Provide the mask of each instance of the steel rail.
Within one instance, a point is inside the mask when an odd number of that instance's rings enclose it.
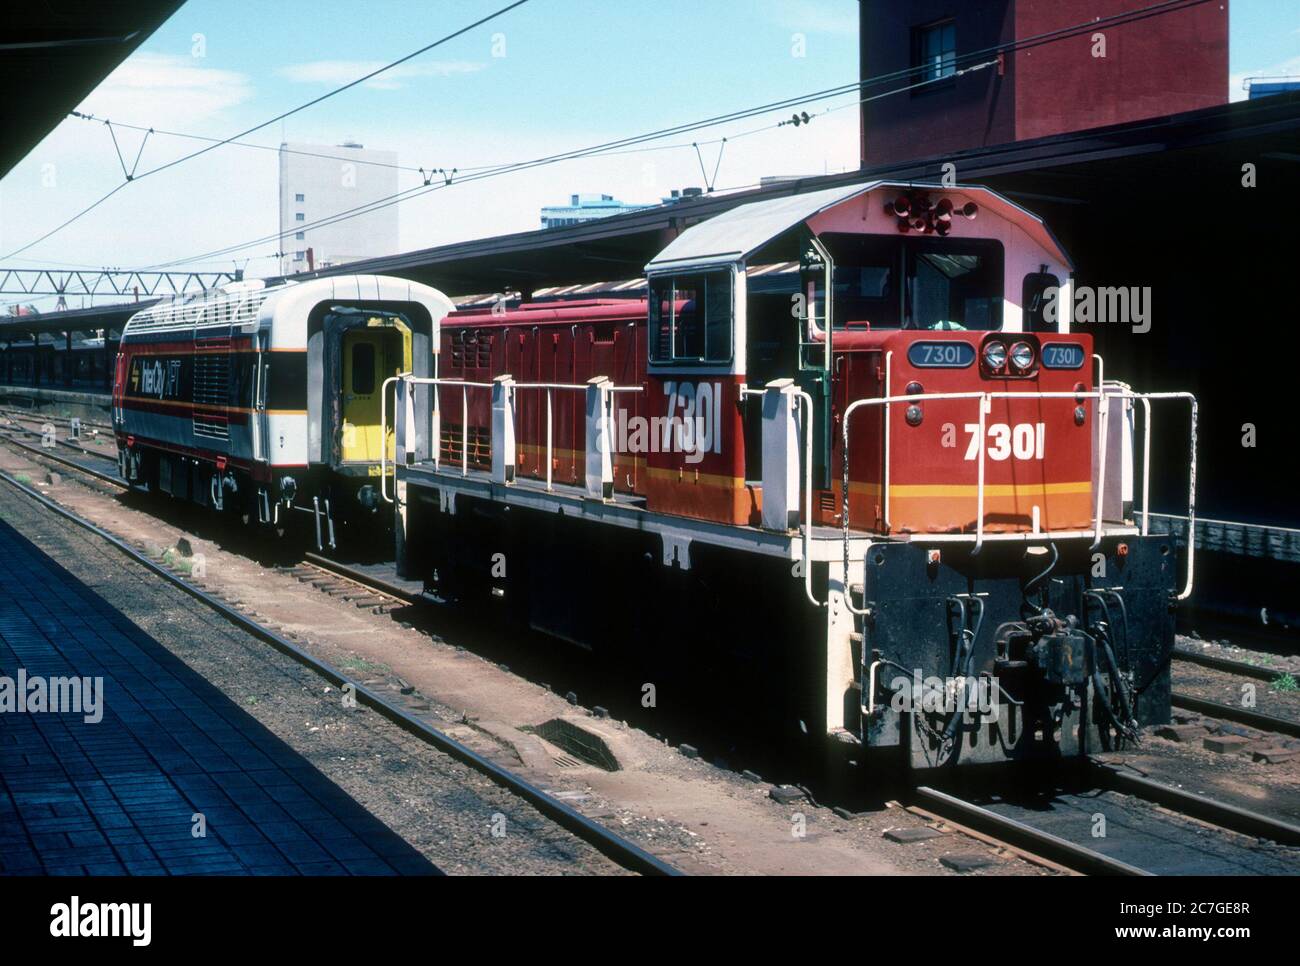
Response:
[[[1175,691],[1171,695],[1172,704],[1182,709],[1262,730],[1300,738],[1300,722],[1222,703]]]
[[[1285,672],[1231,659],[1176,647],[1173,652],[1173,658],[1224,672],[1271,682]]]
[[[1089,759],[1090,770],[1100,786],[1120,793],[1132,795],[1231,831],[1292,846],[1300,846],[1300,826],[1217,800],[1203,797],[1148,778],[1142,777],[1096,759]]]
[[[0,470],[0,479],[60,516],[93,533],[142,566],[203,603],[238,628],[267,643],[341,688],[350,687],[359,700],[393,723],[478,772],[536,808],[542,814],[624,868],[645,875],[683,875],[681,871],[567,805],[525,779],[485,759],[450,736],[386,700],[360,683],[348,678],[330,664],[311,655],[298,646],[149,558],[121,539],[15,479],[6,472]]]
[[[351,567],[316,553],[307,552],[302,556],[310,565],[341,577],[409,604],[416,604],[424,602],[423,596],[386,581],[382,578]]]

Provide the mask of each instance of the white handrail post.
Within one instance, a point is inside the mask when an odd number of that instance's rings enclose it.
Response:
[[[585,392],[585,421],[586,431],[585,480],[587,496],[592,499],[607,500],[613,497],[613,476],[610,416],[612,397],[612,384],[606,376],[596,376],[587,381]]]
[[[462,407],[461,411],[462,421],[462,476],[468,476],[468,386],[462,386]]]
[[[886,402],[883,407],[884,411],[883,430],[883,441],[882,492],[883,532],[889,533],[891,528],[890,521],[890,498],[891,428],[890,424],[891,404]],[[891,395],[891,369],[893,349],[885,353],[884,388],[883,397],[888,400]]]
[[[761,467],[763,490],[761,522],[764,529],[783,532],[797,528],[800,515],[799,496],[799,450],[794,408],[798,390],[790,377],[767,382],[762,398],[762,424]]]
[[[982,393],[979,399],[978,430],[978,458],[976,539],[971,555],[978,554],[982,548],[984,524],[985,484],[986,414],[991,408],[991,398],[988,393]]]
[[[400,464],[406,463],[407,436],[408,429],[406,400],[407,402],[408,388],[405,379],[397,378],[395,388],[395,463]],[[387,449],[386,440],[381,449],[381,472],[386,475]],[[387,403],[385,397],[380,407]],[[386,422],[383,428],[386,437]]]
[[[1189,477],[1187,549],[1188,560],[1185,586],[1175,599],[1182,600],[1189,598],[1193,588],[1196,533],[1196,505],[1198,410],[1198,402],[1195,396],[1189,393],[1178,393],[1180,397],[1188,399],[1190,407]]]
[[[441,442],[440,382],[436,378],[431,387],[433,395],[432,400],[431,425],[430,454],[435,470],[440,470]]]
[[[1103,528],[1103,500],[1105,491],[1107,459],[1109,447],[1109,397],[1103,384],[1099,389],[1098,409],[1099,419],[1099,436],[1098,449],[1099,455],[1097,491],[1095,505],[1095,525],[1094,540],[1090,548],[1096,550],[1101,545]]]
[[[400,382],[400,377],[388,377],[381,386],[381,440],[383,444],[381,448],[381,496],[384,501],[392,503],[393,499],[388,495],[387,488],[387,388],[390,383]],[[395,436],[400,446],[401,432],[395,425]],[[395,397],[395,420],[397,406]]]
[[[418,424],[415,417],[415,387],[409,384],[406,379],[402,379],[398,384],[403,394],[403,420],[406,426],[404,437],[406,442],[404,450],[403,463],[408,466],[414,464],[420,447],[420,440],[418,430]]]
[[[1149,535],[1149,520],[1150,504],[1149,500],[1150,484],[1150,454],[1152,427],[1152,411],[1149,399],[1144,396],[1141,401],[1144,407],[1143,477],[1142,518],[1141,533],[1143,537]]]
[[[492,394],[492,431],[491,442],[492,464],[492,480],[497,483],[512,484],[515,480],[516,458],[515,429],[515,398],[513,377],[507,374],[496,377],[493,381]]]
[[[553,465],[553,389],[548,386],[546,390],[547,417],[546,436],[546,491],[553,491],[552,469]]]

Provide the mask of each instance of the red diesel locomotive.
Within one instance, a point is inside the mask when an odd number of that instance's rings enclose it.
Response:
[[[1070,303],[1070,261],[1041,220],[988,189],[875,182],[745,204],[684,231],[647,266],[646,299],[524,304],[512,310],[454,312],[442,322],[434,377],[394,378],[396,474],[384,494],[396,503],[399,570],[446,598],[492,602],[517,620],[590,649],[632,651],[646,668],[661,700],[684,689],[860,760],[892,755],[916,768],[1084,753],[1134,739],[1141,725],[1168,720],[1172,601],[1190,592],[1191,556],[1179,568],[1171,537],[1149,533],[1145,499],[1152,399],[1191,403],[1194,457],[1195,401],[1185,394],[1140,394],[1104,378],[1090,338],[1045,318],[1044,302]]]

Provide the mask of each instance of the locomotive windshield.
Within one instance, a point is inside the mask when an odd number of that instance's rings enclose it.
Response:
[[[1002,327],[1003,251],[998,241],[937,238],[912,238],[830,233],[820,237],[833,256],[834,320],[835,327],[993,330]]]

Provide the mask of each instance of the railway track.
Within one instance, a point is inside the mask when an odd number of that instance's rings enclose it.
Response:
[[[116,450],[111,454],[86,447],[70,440],[56,439],[53,447],[43,445],[42,449],[46,451],[62,448],[86,457],[111,463],[116,465],[117,459]],[[43,438],[44,434],[40,430],[27,426],[22,425],[12,417],[7,417],[13,425],[5,426],[0,425],[0,429],[7,431],[9,434],[20,433],[26,436]],[[27,418],[32,421],[43,424],[46,420]]]
[[[43,422],[57,423],[63,425],[71,425],[72,417],[50,415],[42,413],[36,410],[11,407],[0,407],[0,415],[23,418]],[[110,423],[87,419],[78,418],[81,428],[90,428],[105,431],[103,432],[112,434],[112,427]]]
[[[994,839],[1055,866],[1086,875],[1143,876],[1166,874],[1172,869],[1209,874],[1300,872],[1300,826],[1175,788],[1096,760],[1089,760],[1080,784],[1054,788],[1029,800],[990,795],[962,795],[923,785],[911,790],[911,806],[964,830]],[[1206,831],[1218,831],[1217,837],[1207,838]]]
[[[17,438],[12,432],[0,426],[0,438],[4,438],[9,444],[38,457],[78,471],[122,490],[128,489],[128,485],[115,474],[106,473],[67,457],[62,456],[47,447],[39,447],[31,445]],[[104,455],[82,450],[84,456],[107,459]],[[30,435],[27,431],[21,429],[17,431]]]
[[[409,733],[478,772],[538,810],[551,821],[624,868],[644,875],[681,875],[680,871],[593,819],[588,818],[519,775],[483,757],[449,735],[294,644],[280,634],[164,566],[110,532],[43,495],[2,470],[0,480],[56,514],[99,537],[139,565],[184,591],[227,621],[307,667],[336,687],[351,687],[358,701]]]
[[[1293,738],[1300,738],[1300,723],[1293,719],[1265,713],[1253,709],[1216,701],[1175,689],[1170,695],[1174,707],[1244,726]],[[1254,664],[1176,647],[1173,657],[1177,660],[1214,671],[1266,682],[1272,685],[1284,672]]]
[[[937,788],[923,787],[911,790],[913,804],[927,812],[1067,870],[1089,875],[1155,875],[1142,861],[1131,861],[1037,824],[1033,813],[998,811],[995,804],[969,800]],[[1096,789],[1145,802],[1226,831],[1291,846],[1300,846],[1300,827],[1162,785],[1100,763],[1092,763]],[[401,582],[382,565],[353,565],[308,551],[298,563],[280,569],[330,595],[380,613],[428,602],[418,588]],[[476,761],[498,772],[501,768],[355,682],[359,698],[424,739],[477,768]],[[337,670],[304,653],[300,648],[215,598],[210,605],[245,629],[338,683],[347,681]],[[108,539],[164,577],[180,585],[206,603],[208,595],[100,529],[16,481],[5,478],[51,508]],[[42,447],[34,446],[2,433],[7,442],[36,455],[124,488],[122,482]],[[1210,703],[1177,694],[1174,703],[1225,720],[1241,720],[1240,709]],[[518,777],[490,776],[509,787],[511,779],[528,786],[534,795],[546,797],[577,828],[596,824]],[[1300,730],[1293,722],[1258,714],[1248,725],[1289,734]],[[1256,665],[1240,665],[1262,679],[1264,673]],[[628,865],[632,869],[670,874],[666,871]],[[601,847],[601,851],[623,864],[616,855]]]

